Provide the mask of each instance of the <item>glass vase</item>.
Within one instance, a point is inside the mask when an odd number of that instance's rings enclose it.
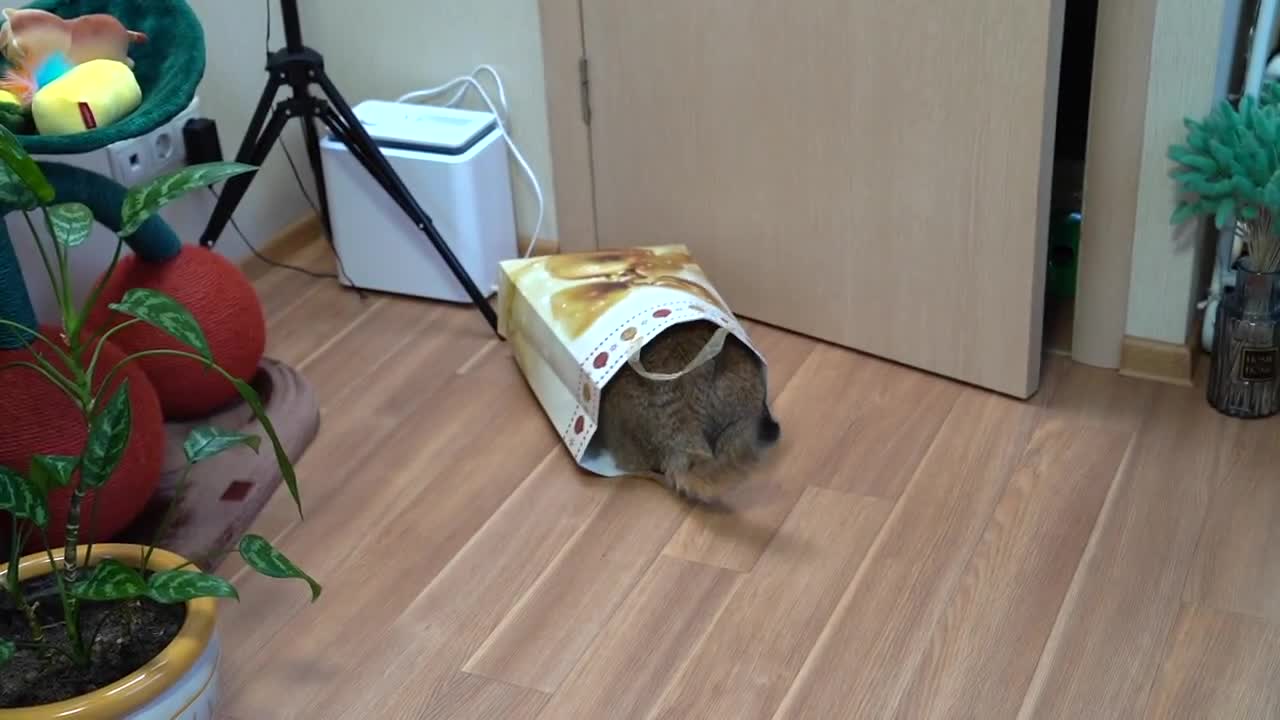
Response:
[[[1237,418],[1264,418],[1280,412],[1280,333],[1280,272],[1257,272],[1249,269],[1249,258],[1245,257],[1235,265],[1236,283],[1234,290],[1226,293],[1219,304],[1207,391],[1208,403],[1222,413]]]

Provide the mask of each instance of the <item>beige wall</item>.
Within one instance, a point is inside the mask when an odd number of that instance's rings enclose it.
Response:
[[[302,4],[305,43],[325,54],[327,70],[352,105],[369,98],[392,100],[409,91],[434,86],[470,72],[479,64],[492,64],[503,77],[512,113],[508,128],[538,178],[547,202],[541,237],[556,237],[556,228],[541,43],[537,0],[366,0],[361,4],[332,0],[315,0]],[[532,234],[538,207],[528,182],[513,161],[512,184],[521,236]],[[470,107],[483,108],[473,92]],[[490,79],[481,80],[493,94]]]
[[[203,114],[216,119],[225,159],[233,159],[266,80],[264,46],[266,11],[265,3],[246,0],[189,0],[204,28],[207,50],[206,72],[199,93]],[[310,212],[282,152],[277,148],[263,165],[238,209],[235,219],[250,241],[260,248],[287,226]],[[285,133],[285,141],[303,173],[308,192],[314,194],[306,169],[306,156],[298,122],[291,122]],[[229,227],[217,245],[218,250],[231,257],[244,257],[249,251]],[[277,12],[273,12],[273,45],[283,41]]]
[[[1126,332],[1128,336],[1178,344],[1199,342],[1187,336],[1200,290],[1200,262],[1212,262],[1203,220],[1174,228],[1168,223],[1176,202],[1176,188],[1169,175],[1172,166],[1166,155],[1169,145],[1185,141],[1184,116],[1200,117],[1212,107],[1219,65],[1224,59],[1218,48],[1227,0],[1159,0],[1156,13],[1147,94],[1144,135],[1130,279]]]

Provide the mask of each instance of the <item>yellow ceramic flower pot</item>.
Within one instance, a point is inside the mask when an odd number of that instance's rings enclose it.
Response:
[[[217,695],[218,665],[220,646],[215,628],[217,601],[211,598],[201,598],[187,603],[185,621],[170,644],[139,670],[97,691],[57,703],[18,709],[0,709],[0,720],[48,720],[56,718],[73,718],[80,720],[191,720],[212,718]],[[98,544],[94,546],[93,560],[111,558],[136,568],[140,565],[142,547],[129,544]],[[20,577],[24,580],[47,575],[50,570],[47,555],[38,554],[24,557],[20,562]],[[184,558],[157,548],[151,556],[150,567],[155,570],[170,570],[188,564]],[[0,565],[0,582],[7,576],[7,565]],[[62,550],[55,550],[54,558],[62,560]],[[81,547],[82,560],[87,549]]]

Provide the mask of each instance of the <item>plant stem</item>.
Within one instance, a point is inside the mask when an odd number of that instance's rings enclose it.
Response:
[[[82,482],[77,482],[70,500],[66,525],[66,541],[64,551],[63,574],[69,584],[75,584],[78,580],[78,546],[82,505],[86,492]]]
[[[15,367],[23,367],[34,371],[41,375],[75,402],[79,403],[84,399],[80,390],[76,385],[59,374],[51,366],[47,369],[31,362],[21,361],[13,361],[0,366],[0,371]]]
[[[78,313],[72,301],[72,291],[69,266],[69,250],[58,237],[47,209],[42,207],[41,213],[50,238],[52,238],[62,282],[62,296],[64,327],[68,334],[68,342],[72,349],[72,355],[78,355],[78,342],[77,333],[81,321]]]
[[[11,321],[4,318],[0,318],[0,326],[5,326],[14,328],[22,332],[29,333],[39,340],[43,341],[47,345],[58,355],[60,359],[70,367],[72,364],[71,357],[47,337],[43,335],[37,330],[16,322]]]
[[[124,241],[117,237],[117,242],[112,257],[104,274],[99,282],[95,284],[85,302],[80,314],[81,326],[76,328],[76,335],[82,328],[84,320],[88,317],[93,307],[97,302],[106,283],[110,278],[117,266]],[[89,376],[92,377],[92,362],[89,369]]]
[[[127,321],[113,327],[104,333],[98,338],[97,343],[86,372],[89,377],[92,377],[98,361],[104,343],[115,333],[127,327],[142,321],[137,318],[133,318]]]
[[[96,534],[96,519],[98,515],[98,510],[101,503],[101,499],[100,495],[95,493],[94,501],[90,512],[88,528],[88,540],[84,565],[86,567],[92,567],[91,562]]]
[[[185,467],[175,487],[174,497],[168,506],[155,533],[152,543],[147,549],[143,557],[141,572],[145,573],[149,568],[149,561],[157,545],[161,542],[173,519],[184,495],[190,473],[195,463],[188,462]]]
[[[48,540],[47,532],[41,529],[42,540],[49,563],[51,572],[55,579],[62,604],[66,627],[67,637],[72,649],[72,659],[78,664],[87,664],[88,656],[83,646],[79,623],[80,619],[80,612],[79,601],[69,590],[69,582],[63,578],[63,573],[59,571]],[[64,558],[64,567],[68,565],[66,556]]]
[[[6,589],[17,607],[21,611],[29,626],[34,641],[39,642],[44,642],[44,631],[35,614],[34,610],[22,592],[19,568],[21,547],[25,544],[25,539],[19,530],[19,524],[14,517],[11,521],[11,548],[10,557],[6,572],[7,585]]]

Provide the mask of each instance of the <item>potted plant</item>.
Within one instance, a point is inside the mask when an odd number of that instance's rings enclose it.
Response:
[[[1280,102],[1280,86],[1268,84],[1257,99],[1246,95],[1237,107],[1224,100],[1201,122],[1186,118],[1187,136],[1185,144],[1171,146],[1169,156],[1177,165],[1174,176],[1182,196],[1171,220],[1176,225],[1202,215],[1211,215],[1218,230],[1231,225],[1243,252],[1233,267],[1237,279],[1234,290],[1225,294],[1218,307],[1207,395],[1209,403],[1222,413],[1243,418],[1267,417],[1280,412],[1280,377],[1277,373],[1280,319]]]
[[[84,328],[97,291],[79,308],[72,305],[68,277],[68,253],[88,236],[95,218],[84,204],[56,202],[53,188],[12,134],[0,129],[0,204],[21,209],[35,237],[61,310],[61,336],[53,339],[4,317],[0,328],[28,340],[29,359],[0,365],[0,373],[19,366],[53,384],[74,402],[88,433],[79,456],[34,456],[24,473],[0,466],[0,516],[9,516],[10,553],[0,571],[0,718],[165,718],[210,717],[216,692],[218,645],[216,614],[218,598],[239,599],[235,588],[224,579],[197,569],[192,561],[151,546],[81,542],[81,509],[87,494],[107,482],[120,461],[131,433],[128,377],[112,386],[111,378],[138,357],[160,354],[181,356],[219,373],[235,386],[265,431],[283,476],[301,515],[301,504],[293,468],[254,389],[216,365],[195,317],[171,297],[149,289],[133,289],[111,307],[127,319],[96,333]],[[160,208],[182,194],[254,169],[234,162],[191,166],[129,191],[123,204],[121,236],[128,236]],[[153,349],[133,353],[111,368],[99,367],[103,343],[122,326],[147,322],[181,341],[191,350]],[[236,546],[247,565],[265,576],[305,580],[315,602],[322,588],[259,535],[245,535]],[[259,450],[259,437],[206,426],[193,430],[185,440],[186,469],[232,447]],[[70,489],[64,546],[20,558],[21,548],[48,535],[50,491]],[[182,483],[157,535],[161,537],[182,495]],[[43,220],[47,239],[37,233],[32,214]],[[108,273],[112,272],[121,250],[119,240]]]

